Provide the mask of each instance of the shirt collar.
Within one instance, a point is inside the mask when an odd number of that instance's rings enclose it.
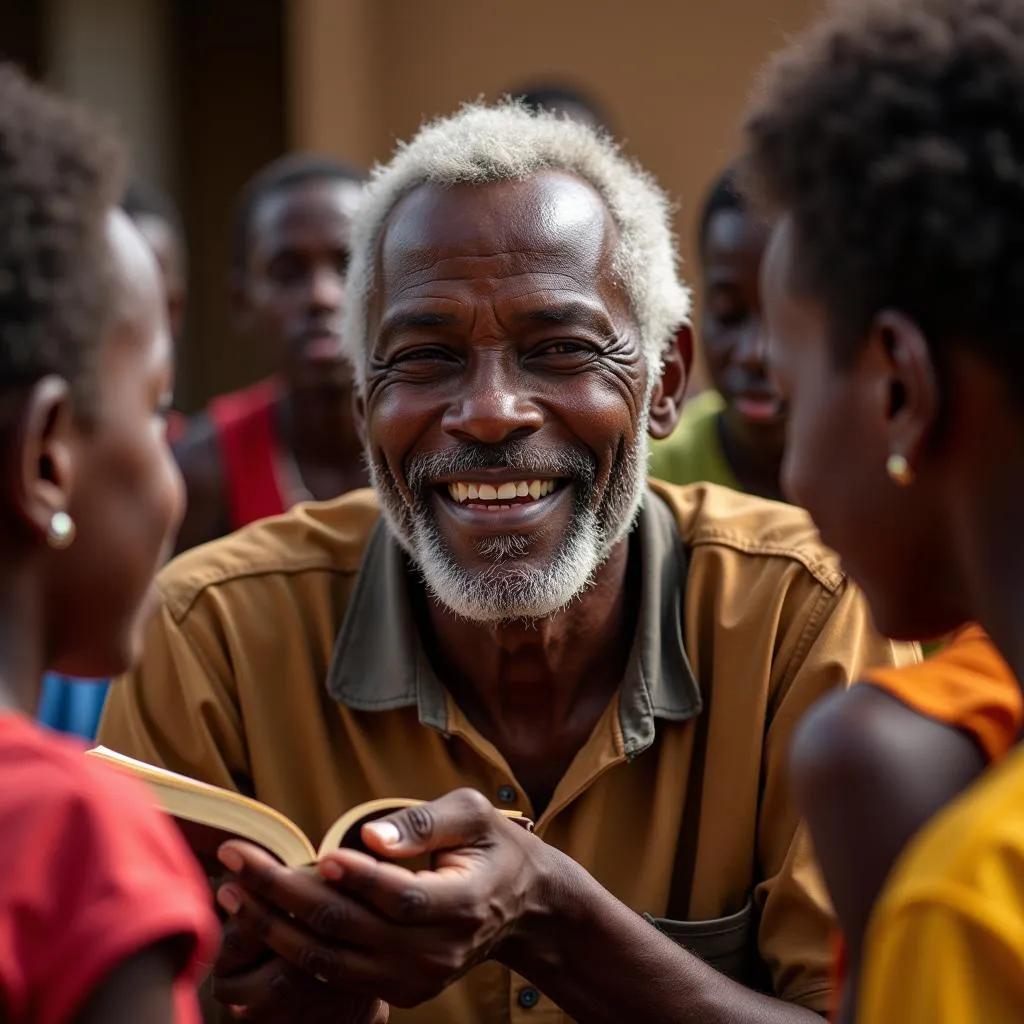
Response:
[[[411,566],[382,518],[375,526],[334,649],[326,684],[331,698],[355,710],[377,712],[416,706],[421,723],[446,732],[447,720],[445,693],[426,656],[413,615],[409,589]],[[620,691],[620,718],[625,754],[632,757],[653,743],[656,719],[681,721],[699,714],[702,706],[699,688],[686,655],[683,639],[683,611],[689,561],[672,513],[661,498],[648,491],[634,531],[635,546],[631,556],[641,558],[641,604],[636,638]]]

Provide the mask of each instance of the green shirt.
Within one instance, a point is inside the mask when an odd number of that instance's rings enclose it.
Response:
[[[717,417],[726,405],[718,391],[709,390],[700,394],[685,405],[676,428],[670,437],[652,443],[649,464],[650,476],[675,484],[709,482],[737,490],[742,488],[724,453],[717,428]]]

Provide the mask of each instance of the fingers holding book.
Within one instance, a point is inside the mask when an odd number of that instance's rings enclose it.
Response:
[[[488,958],[500,958],[501,947],[527,915],[541,915],[547,848],[525,828],[496,812],[479,793],[463,789],[426,805],[408,808],[363,826],[363,844],[380,855],[396,859],[431,854],[433,870],[413,872],[395,862],[382,861],[352,849],[327,853],[319,863],[319,877],[309,870],[285,868],[255,846],[232,842],[222,847],[222,861],[235,872],[234,880],[219,890],[218,899],[240,928],[255,936],[295,970],[323,980],[326,988],[375,996],[397,1006],[413,1006],[433,997],[472,967]]]

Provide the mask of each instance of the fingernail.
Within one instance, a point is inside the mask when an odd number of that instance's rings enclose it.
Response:
[[[333,881],[337,881],[341,879],[343,872],[341,865],[331,860],[321,861],[319,867],[321,874],[327,879]]]
[[[218,851],[217,855],[220,862],[222,864],[230,870],[237,873],[241,871],[244,865],[244,861],[241,855],[233,847],[221,847]]]
[[[229,913],[233,915],[237,913],[241,906],[241,901],[239,895],[236,890],[229,886],[224,886],[219,889],[217,893],[217,900],[220,906]]]
[[[399,829],[394,824],[385,821],[369,823],[365,827],[373,832],[381,843],[386,846],[391,846],[395,845],[400,841],[401,835]]]

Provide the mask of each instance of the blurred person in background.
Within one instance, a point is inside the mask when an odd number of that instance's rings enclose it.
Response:
[[[348,264],[350,220],[358,204],[366,177],[362,170],[329,157],[292,153],[263,168],[244,188],[235,210],[232,241],[232,299],[237,333],[254,344],[271,345],[279,369],[273,378],[213,400],[205,412],[195,417],[174,449],[187,485],[188,506],[176,546],[179,551],[219,537],[257,519],[283,512],[299,501],[329,499],[368,483],[352,412],[352,377],[342,353],[341,321],[345,306],[344,278]]]
[[[180,347],[183,335],[187,303],[188,262],[186,233],[179,211],[167,195],[149,183],[136,179],[130,183],[122,200],[121,207],[128,214],[153,253],[161,273],[167,307],[168,321],[176,349],[177,362],[180,370]],[[168,440],[173,444],[185,433],[187,418],[175,409],[168,412]]]
[[[775,500],[783,500],[779,479],[785,440],[785,407],[768,376],[759,277],[769,229],[749,210],[736,185],[734,170],[724,170],[709,192],[699,220],[699,259],[703,291],[700,342],[712,387],[687,402],[673,435],[651,445],[650,475],[677,484],[706,481]]]
[[[511,90],[511,94],[532,111],[544,110],[579,122],[597,130],[610,132],[609,122],[603,107],[594,97],[578,87],[554,81],[529,83],[517,89]]]
[[[121,203],[122,210],[129,216],[155,256],[162,277],[165,293],[169,326],[175,343],[180,343],[183,331],[187,300],[187,248],[185,230],[178,210],[167,195],[149,183],[137,179],[129,184]]]

